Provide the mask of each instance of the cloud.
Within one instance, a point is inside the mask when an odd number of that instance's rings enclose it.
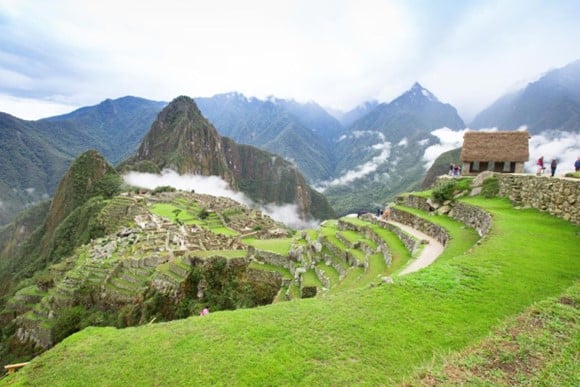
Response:
[[[277,221],[285,224],[295,229],[316,228],[320,222],[316,220],[305,221],[301,219],[299,215],[297,204],[288,204],[278,205],[271,203],[261,206],[255,203],[242,192],[236,192],[230,189],[227,182],[217,176],[181,175],[172,170],[164,170],[161,174],[157,174],[134,172],[130,172],[122,176],[126,183],[133,186],[149,189],[154,189],[161,186],[170,186],[183,191],[195,191],[195,193],[226,197],[252,208],[259,209]]]
[[[22,98],[5,95],[0,94],[0,111],[4,112],[25,120],[36,120],[42,118],[59,115],[71,112],[77,108],[77,106],[54,102],[49,100],[45,100],[26,98]]]
[[[427,147],[423,156],[423,161],[424,159],[426,169],[430,168],[433,163],[442,153],[461,147],[463,143],[463,135],[468,129],[460,131],[455,131],[447,127],[443,127],[432,131],[431,134],[439,139],[439,144],[435,144]]]
[[[537,160],[540,156],[544,156],[545,163],[548,167],[552,159],[557,159],[558,165],[556,172],[558,175],[574,171],[574,163],[580,155],[580,133],[553,131],[548,131],[531,137],[530,142],[530,160],[525,165],[525,170],[530,173],[535,172],[535,165]]]
[[[366,176],[376,171],[380,165],[384,163],[389,158],[391,149],[391,142],[382,142],[374,145],[370,147],[372,150],[379,151],[378,155],[374,156],[371,160],[360,165],[353,169],[346,172],[341,176],[329,182],[325,182],[319,183],[319,186],[315,188],[322,192],[330,186],[349,184],[356,180]]]
[[[244,1],[220,0],[208,2],[167,0],[163,2],[121,1],[104,0],[89,2],[62,0],[57,8],[52,2],[0,0],[0,90],[2,94],[77,106],[93,105],[105,99],[131,95],[158,100],[172,100],[176,95],[205,96],[235,90],[261,98],[271,95],[303,101],[314,100],[324,106],[345,110],[368,100],[391,101],[419,80],[442,101],[453,103],[465,118],[470,118],[517,82],[531,79],[551,68],[560,67],[576,59],[580,42],[580,25],[577,21],[580,3],[576,1],[534,2],[532,7],[525,1],[418,2],[397,0],[283,1],[253,0]],[[39,117],[32,103],[24,117]]]

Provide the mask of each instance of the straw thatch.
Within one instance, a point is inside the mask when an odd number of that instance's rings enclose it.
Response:
[[[506,131],[484,132],[471,132],[469,131],[464,134],[464,140],[460,159],[464,162],[484,161],[505,162],[525,162],[529,160],[529,133],[526,131]]]

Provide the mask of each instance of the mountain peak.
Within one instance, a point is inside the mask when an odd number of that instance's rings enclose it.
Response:
[[[396,106],[406,105],[409,106],[421,106],[425,105],[430,102],[434,102],[439,103],[439,100],[435,97],[436,96],[417,82],[415,82],[411,88],[400,96],[390,103]]]

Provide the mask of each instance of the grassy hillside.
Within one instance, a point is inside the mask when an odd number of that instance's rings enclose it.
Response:
[[[471,198],[465,202],[482,207],[492,214],[494,222],[490,234],[472,248],[472,233],[460,224],[441,216],[428,218],[446,227],[452,238],[444,254],[431,267],[404,277],[396,277],[394,284],[375,285],[329,294],[324,297],[275,304],[258,308],[213,313],[203,318],[198,317],[128,329],[88,328],[68,338],[11,377],[2,380],[1,385],[140,385],[231,384],[244,385],[297,384],[304,385],[391,384],[405,381],[428,363],[442,361],[439,355],[459,351],[482,340],[502,321],[511,319],[534,303],[562,293],[580,279],[580,265],[577,250],[580,227],[533,210],[513,209],[506,200]],[[574,373],[574,355],[562,360]]]

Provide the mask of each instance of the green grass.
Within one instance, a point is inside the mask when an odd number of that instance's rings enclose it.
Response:
[[[197,216],[189,212],[183,207],[179,206],[169,203],[156,203],[150,207],[150,211],[154,214],[159,216],[164,217],[172,221],[172,222],[176,222],[176,213],[173,211],[180,210],[177,217],[180,221],[186,224],[191,224],[202,225],[206,224],[202,220],[198,219]]]
[[[256,262],[252,262],[249,266],[249,268],[260,270],[269,271],[271,271],[279,273],[286,279],[292,279],[292,276],[289,270],[275,265],[258,263]]]
[[[483,340],[457,353],[436,358],[430,366],[418,372],[416,376],[407,382],[411,385],[421,384],[472,385],[543,385],[576,386],[580,385],[580,322],[580,281],[578,281],[563,294],[535,304],[523,313],[508,319]]]
[[[281,255],[285,255],[289,253],[293,239],[291,238],[269,239],[263,239],[265,240],[248,238],[243,240],[243,242],[256,248],[261,250],[273,252]]]
[[[443,217],[433,217],[434,221],[448,225],[452,239],[443,255],[432,266],[403,277],[395,277],[395,283],[342,291],[319,298],[279,303],[259,308],[217,312],[203,318],[196,317],[172,322],[119,330],[111,328],[88,328],[70,337],[0,384],[12,383],[42,385],[184,385],[194,383],[198,385],[391,385],[403,382],[444,353],[450,354],[477,344],[503,321],[509,321],[534,303],[560,294],[580,279],[580,261],[578,251],[580,227],[534,210],[514,210],[507,201],[470,198],[465,201],[482,206],[493,215],[494,222],[490,234],[466,253],[473,244],[472,232]],[[565,348],[562,357],[547,366],[537,381],[557,381],[557,375],[577,367],[578,338],[576,329],[575,346]]]
[[[312,269],[302,274],[302,282],[303,286],[315,286],[319,288],[322,288],[323,286],[320,280],[316,274],[314,269]]]

